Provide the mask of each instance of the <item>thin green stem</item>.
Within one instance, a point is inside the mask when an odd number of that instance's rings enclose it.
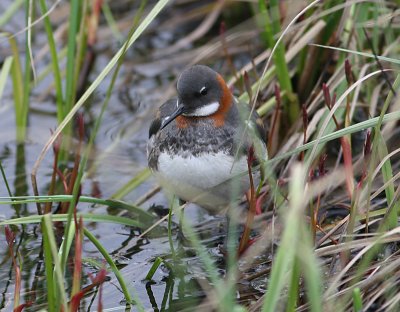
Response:
[[[57,115],[58,122],[60,123],[64,117],[64,112],[63,114],[64,107],[64,103],[62,85],[61,74],[59,66],[59,62],[54,38],[49,16],[45,16],[44,21],[44,26],[46,31],[49,47],[51,59],[51,64],[53,72],[54,77],[55,89],[56,93]],[[43,16],[48,12],[47,6],[45,0],[40,0],[40,5]]]
[[[129,304],[133,304],[134,303],[130,294],[126,283],[121,273],[118,269],[113,260],[107,251],[96,238],[88,229],[84,228],[84,235],[95,245],[97,249],[102,255],[108,264],[110,266],[118,281],[123,293],[124,293],[125,298]]]

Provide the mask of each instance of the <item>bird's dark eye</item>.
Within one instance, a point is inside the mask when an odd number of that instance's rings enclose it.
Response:
[[[207,94],[208,90],[206,87],[202,87],[204,88],[201,88],[199,92],[201,96],[202,94],[203,96]]]

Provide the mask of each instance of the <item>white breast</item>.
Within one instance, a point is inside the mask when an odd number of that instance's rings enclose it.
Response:
[[[174,194],[183,199],[196,203],[205,208],[218,209],[214,207],[229,203],[230,199],[230,191],[231,183],[224,185],[223,183],[240,173],[247,171],[247,161],[245,156],[235,161],[233,156],[220,152],[215,154],[207,153],[201,154],[196,157],[191,155],[186,157],[178,156],[172,156],[166,153],[160,153],[158,161],[158,171],[154,174],[162,186]],[[244,178],[237,182],[241,184],[239,188],[244,190],[248,188],[248,184]]]

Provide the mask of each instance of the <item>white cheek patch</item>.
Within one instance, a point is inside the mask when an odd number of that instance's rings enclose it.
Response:
[[[217,112],[220,106],[219,102],[213,102],[198,108],[189,114],[184,114],[187,116],[193,116],[197,117],[208,116],[213,114]]]

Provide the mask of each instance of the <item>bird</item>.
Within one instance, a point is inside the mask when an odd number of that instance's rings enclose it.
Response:
[[[175,195],[182,200],[196,204],[205,209],[211,214],[218,214],[227,209],[234,200],[241,198],[250,186],[248,174],[242,174],[248,171],[248,154],[250,149],[255,150],[258,158],[266,159],[267,153],[265,135],[262,121],[254,111],[251,115],[249,105],[244,105],[235,98],[221,75],[206,65],[193,65],[182,72],[177,81],[177,97],[167,101],[158,109],[155,119],[151,122],[147,147],[148,166],[158,182],[168,194]]]

